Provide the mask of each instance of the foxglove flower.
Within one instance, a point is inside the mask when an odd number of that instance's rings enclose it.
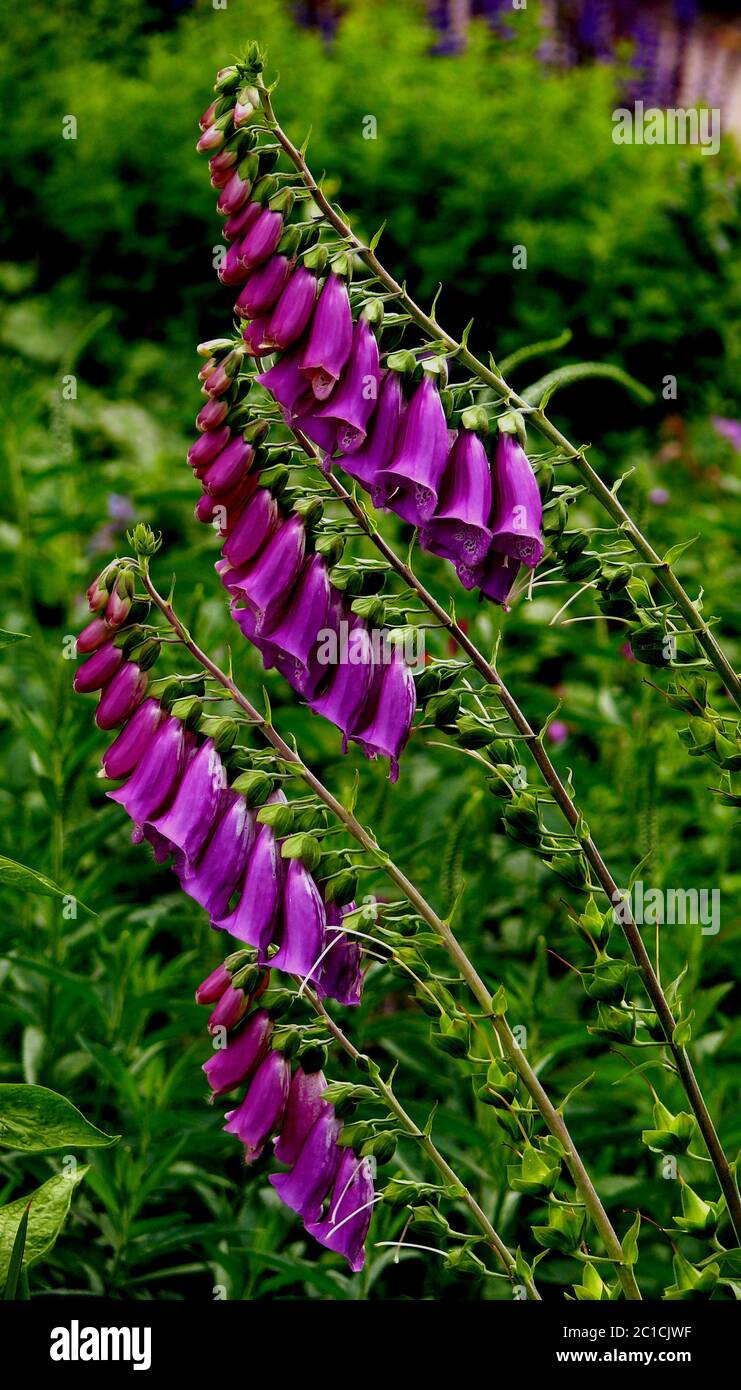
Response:
[[[306,1229],[320,1244],[343,1255],[348,1261],[353,1272],[359,1272],[364,1266],[364,1243],[370,1223],[374,1194],[371,1166],[367,1158],[358,1159],[352,1149],[343,1149],[341,1159],[329,1201],[327,1212],[322,1220],[307,1223]]]
[[[281,294],[290,270],[290,261],[284,255],[275,255],[249,276],[236,301],[235,310],[240,317],[251,319],[257,318],[271,310]]]
[[[234,489],[250,466],[254,456],[254,448],[238,435],[226,447],[208,466],[201,478],[203,488],[209,495],[219,497],[229,493]]]
[[[265,1057],[251,1081],[245,1098],[237,1108],[227,1113],[225,1131],[236,1135],[244,1146],[244,1157],[247,1164],[254,1162],[260,1155],[269,1137],[280,1125],[288,1096],[290,1080],[290,1064],[283,1054],[274,1050]]]
[[[249,271],[261,265],[275,252],[283,232],[283,215],[269,207],[263,207],[253,222],[239,245],[238,256],[239,264]]]
[[[362,619],[355,617],[346,626],[347,636],[346,651],[340,650],[340,658],[325,692],[309,702],[313,711],[334,723],[343,733],[343,751],[346,751],[347,739],[363,710],[370,693],[374,674],[373,652],[370,637]],[[322,659],[322,649],[320,644],[318,660]]]
[[[172,803],[166,811],[151,822],[154,829],[189,859],[196,859],[206,840],[217,814],[222,808],[227,783],[224,765],[211,739],[206,739],[188,764]]]
[[[390,779],[393,783],[398,779],[399,759],[410,733],[416,705],[415,687],[411,671],[396,647],[390,661],[384,666],[377,701],[368,719],[361,728],[353,729],[350,737],[359,744],[367,756],[373,759],[379,754],[390,759]]]
[[[505,555],[492,548],[480,571],[477,571],[477,584],[485,596],[507,608],[507,600],[520,570],[520,563],[509,555]]]
[[[140,825],[162,809],[175,788],[183,767],[185,752],[185,738],[183,724],[177,719],[169,715],[160,725],[146,748],[129,780],[120,788],[106,794],[110,799],[121,804],[135,824]]]
[[[440,501],[434,515],[421,532],[421,547],[456,563],[473,566],[484,560],[492,537],[488,527],[492,501],[491,471],[483,444],[474,432],[461,429],[450,452],[444,473]]]
[[[288,864],[283,891],[282,922],[279,951],[270,960],[271,967],[314,980],[316,976],[317,963],[322,952],[326,922],[324,905],[312,876],[300,859],[290,859]]]
[[[241,1029],[228,1040],[225,1046],[217,1049],[202,1067],[212,1091],[216,1095],[229,1091],[246,1080],[253,1072],[265,1054],[273,1023],[265,1010],[258,1010],[249,1018]]]
[[[404,410],[404,402],[400,377],[397,372],[387,371],[381,384],[377,408],[371,420],[369,432],[360,448],[353,453],[343,455],[342,466],[347,473],[358,481],[371,494],[374,505],[382,505],[385,501],[385,490],[378,494],[376,487],[379,473],[388,467]]]
[[[133,712],[143,699],[148,683],[147,675],[139,669],[135,662],[127,662],[116,672],[103,691],[95,715],[95,721],[100,730],[110,730],[122,724]]]
[[[238,212],[249,197],[252,186],[252,179],[243,177],[239,170],[236,170],[228,176],[228,180],[223,187],[217,203],[217,211],[222,215],[228,217]]]
[[[314,554],[305,565],[292,596],[287,610],[276,626],[264,633],[269,649],[289,658],[295,665],[297,678],[308,672],[309,662],[316,645],[318,633],[326,625],[330,603],[330,586],[325,562],[320,555]]]
[[[234,591],[240,595],[257,616],[257,631],[262,633],[273,625],[284,611],[303,564],[305,545],[305,531],[299,516],[293,516],[280,527],[245,573],[234,581]]]
[[[76,640],[76,650],[78,654],[86,654],[94,652],[101,647],[113,636],[113,629],[102,617],[96,616],[82,631]]]
[[[295,404],[293,416],[290,423],[294,429],[299,429],[325,453],[332,454],[336,446],[337,427],[335,421],[321,419],[316,409],[316,399],[311,390]]]
[[[429,374],[425,374],[406,410],[389,465],[378,477],[377,484],[385,494],[387,506],[414,526],[423,526],[431,519],[437,505],[439,487],[448,453],[448,428],[437,384]]]
[[[253,357],[260,357],[269,355],[273,350],[265,341],[265,328],[267,320],[266,316],[262,316],[251,321],[243,331],[242,335],[247,354]]]
[[[249,1005],[249,998],[247,994],[230,983],[219,998],[209,1018],[207,1026],[210,1033],[214,1034],[222,1028],[228,1031],[235,1027],[246,1012]]]
[[[211,972],[197,988],[195,994],[196,1004],[208,1004],[217,1002],[231,985],[231,975],[226,965],[222,963]]]
[[[113,676],[122,664],[124,657],[123,651],[114,645],[112,639],[90,656],[76,672],[73,683],[74,690],[78,693],[89,693],[102,688]]]
[[[269,317],[264,332],[264,341],[269,345],[282,351],[298,341],[309,323],[315,305],[317,282],[316,277],[303,266],[299,265],[292,273]]]
[[[199,412],[196,418],[196,427],[202,432],[214,430],[222,425],[229,411],[229,403],[223,399],[209,399]]]
[[[114,780],[127,776],[133,772],[144,753],[150,745],[163,717],[163,711],[158,701],[149,698],[138,707],[121,732],[103,755],[103,767],[106,777]]]
[[[199,469],[208,466],[227,446],[231,437],[231,432],[229,426],[223,425],[219,428],[202,433],[189,450],[187,455],[188,461],[192,468]]]
[[[327,399],[334,387],[350,354],[352,342],[352,319],[347,287],[344,280],[334,272],[330,272],[323,287],[312,319],[307,342],[301,356],[301,372],[310,383],[315,397],[322,401]]]
[[[360,1003],[362,991],[362,949],[359,941],[349,938],[341,928],[343,914],[334,903],[326,904],[327,927],[325,937],[325,946],[316,987],[319,998],[330,997],[345,1006],[355,1006]],[[351,904],[347,911],[353,910]]]
[[[344,454],[354,452],[361,447],[366,437],[366,429],[377,402],[380,377],[379,354],[376,338],[368,321],[361,316],[354,327],[350,358],[341,381],[325,405],[317,412],[318,418],[331,420],[337,424],[337,448]]]
[[[322,1098],[326,1086],[326,1081],[321,1071],[306,1073],[300,1065],[293,1076],[280,1134],[275,1143],[274,1152],[279,1161],[289,1166],[295,1163],[306,1139],[316,1120],[332,1108]]]
[[[317,1222],[321,1215],[323,1202],[337,1174],[342,1152],[338,1147],[337,1141],[342,1127],[331,1108],[327,1106],[324,1113],[317,1118],[305,1141],[292,1170],[287,1174],[271,1175],[270,1180],[284,1204],[301,1216],[305,1223]]]
[[[230,899],[241,883],[255,836],[255,823],[243,797],[231,791],[225,793],[226,809],[222,810],[208,842],[196,862],[186,861],[176,867],[182,889],[205,909],[211,918],[218,919],[228,913]]]
[[[267,949],[274,937],[281,903],[282,881],[282,862],[278,845],[271,827],[263,824],[257,832],[249,858],[240,897],[234,911],[227,916],[214,920],[213,925],[242,941],[257,948],[260,960],[265,960]]]
[[[234,240],[228,249],[218,270],[218,276],[221,282],[229,287],[241,284],[247,279],[249,272],[240,259],[240,252],[243,241]],[[253,219],[251,226],[255,225],[257,219]],[[254,206],[248,203],[248,207]]]
[[[300,345],[276,361],[273,366],[256,378],[259,384],[269,390],[281,407],[287,420],[291,418],[296,404],[306,389],[306,383],[300,369],[302,350]]]
[[[230,532],[222,552],[228,563],[236,568],[246,565],[254,559],[278,528],[280,520],[278,504],[268,488],[259,487],[250,499]]]
[[[496,452],[494,473],[495,501],[492,523],[492,544],[494,549],[533,568],[540,562],[544,548],[541,532],[542,504],[538,484],[526,454],[516,438],[512,434],[501,433]]]
[[[224,233],[228,240],[234,241],[245,236],[260,214],[261,210],[260,205],[254,202],[248,202],[237,212],[230,217],[223,226]],[[238,252],[235,250],[235,265]]]

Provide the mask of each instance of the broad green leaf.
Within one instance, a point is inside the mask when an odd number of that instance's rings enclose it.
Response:
[[[55,1243],[68,1211],[73,1191],[88,1170],[87,1166],[81,1166],[68,1176],[55,1175],[37,1189],[0,1208],[0,1282],[6,1283],[10,1268],[19,1225],[31,1199],[22,1267],[27,1268],[45,1255]]]
[[[0,855],[0,882],[24,892],[51,897],[67,897],[66,891],[50,878],[23,864],[4,856]],[[95,915],[81,900],[77,899],[78,905]]]
[[[28,634],[22,633],[17,633],[0,628],[0,647],[8,646],[28,638]]]
[[[70,1147],[107,1147],[118,1141],[116,1136],[106,1135],[89,1122],[66,1098],[42,1086],[19,1084],[0,1084],[0,1146],[36,1153],[53,1151]]]

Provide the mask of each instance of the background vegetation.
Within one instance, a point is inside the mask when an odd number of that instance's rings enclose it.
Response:
[[[660,545],[700,537],[679,563],[685,581],[723,621],[731,648],[739,632],[732,544],[739,452],[712,427],[713,416],[734,417],[740,368],[739,152],[728,142],[715,159],[686,148],[618,148],[609,137],[621,77],[618,66],[549,73],[538,60],[533,7],[518,15],[508,41],[475,28],[465,55],[435,58],[415,5],[355,0],[330,47],[271,0],[232,0],[226,11],[203,4],[168,15],[141,0],[48,6],[39,1],[8,10],[0,43],[4,121],[0,335],[3,436],[0,536],[3,627],[28,634],[0,659],[0,851],[52,877],[94,911],[66,921],[56,900],[3,890],[0,928],[0,1080],[39,1082],[63,1093],[120,1144],[95,1152],[59,1244],[32,1274],[31,1289],[156,1298],[209,1298],[220,1283],[232,1298],[490,1298],[499,1292],[420,1253],[373,1250],[365,1274],[352,1279],[309,1243],[258,1172],[247,1176],[206,1097],[200,1066],[209,1049],[193,988],[224,953],[202,915],[144,849],[131,847],[122,815],[95,786],[104,737],[94,730],[91,701],[73,697],[63,638],[82,626],[81,592],[136,517],[165,532],[159,577],[176,570],[178,604],[204,646],[220,658],[235,635],[213,574],[214,538],[191,517],[196,494],[184,458],[198,401],[194,342],[222,331],[231,301],[211,269],[219,232],[206,172],[193,147],[214,72],[252,35],[268,44],[282,121],[299,141],[312,126],[312,162],[368,235],[385,219],[384,258],[428,301],[443,281],[438,316],[456,330],[475,314],[474,343],[498,356],[570,328],[573,341],[557,356],[518,370],[518,386],[557,363],[589,357],[625,366],[656,393],[655,407],[639,407],[609,383],[585,384],[557,397],[556,420],[586,441],[606,477],[631,470],[623,494]],[[466,883],[459,933],[489,982],[506,979],[514,1020],[528,1026],[530,1051],[559,1095],[596,1070],[570,1112],[576,1140],[621,1231],[636,1208],[665,1225],[677,1196],[639,1140],[651,1105],[645,1082],[585,1030],[593,1009],[564,960],[581,963],[558,880],[493,831],[498,809],[469,761],[414,736],[396,790],[355,753],[342,760],[334,732],[308,715],[271,674],[267,681],[274,712],[332,788],[342,792],[359,769],[362,814],[441,910]],[[739,878],[731,863],[731,811],[708,797],[709,764],[688,760],[675,735],[681,722],[603,622],[548,626],[565,593],[519,605],[504,622],[503,669],[535,721],[563,700],[568,739],[554,753],[560,768],[572,767],[588,821],[622,882],[645,854],[644,878],[657,886],[720,887],[724,901],[720,935],[676,926],[661,945],[665,979],[688,958],[687,1005],[696,1009],[700,1077],[729,1152],[741,1137],[730,1103],[741,1057],[741,1032],[729,983],[740,932],[730,909]],[[375,966],[361,1007],[345,1019],[355,1043],[400,1066],[398,1090],[421,1120],[439,1098],[435,1135],[513,1244],[530,1241],[531,1201],[505,1192],[506,1151],[490,1117],[428,1042],[429,1022]],[[0,1156],[0,1203],[13,1199],[58,1171],[58,1156]],[[658,1228],[645,1227],[641,1276],[649,1292],[669,1282],[671,1244]],[[457,593],[458,610],[485,646],[501,620]],[[247,691],[259,689],[257,663],[237,642],[234,668]],[[371,1231],[376,1241],[394,1238],[399,1219],[380,1210]],[[545,1283],[574,1278],[557,1256],[544,1266]],[[688,1165],[689,1180],[714,1197],[702,1165]],[[527,246],[528,270],[512,270],[513,245]],[[664,375],[677,376],[677,401],[661,399]],[[447,577],[432,565],[424,577],[443,596]],[[365,115],[376,115],[378,139],[362,139]],[[77,117],[77,140],[61,138],[66,114]],[[62,383],[76,377],[76,400],[63,400]],[[402,1147],[401,1160],[416,1172],[417,1154]]]

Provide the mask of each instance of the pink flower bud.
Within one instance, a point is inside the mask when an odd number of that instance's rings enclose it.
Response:
[[[210,399],[199,412],[196,418],[196,426],[201,432],[205,432],[214,430],[223,423],[229,411],[229,403],[222,399]]]

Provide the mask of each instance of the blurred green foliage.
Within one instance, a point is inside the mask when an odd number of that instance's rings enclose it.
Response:
[[[739,457],[710,427],[711,413],[734,414],[739,367],[738,155],[729,142],[715,160],[688,149],[615,147],[609,137],[618,73],[600,68],[550,74],[538,63],[532,6],[508,43],[475,29],[466,55],[435,59],[413,6],[355,0],[331,49],[271,0],[233,0],[224,11],[204,3],[166,21],[157,5],[96,3],[10,7],[2,36],[4,208],[0,319],[2,357],[2,626],[29,636],[0,655],[0,851],[51,876],[98,914],[65,921],[55,900],[0,893],[0,1079],[34,1081],[61,1092],[120,1144],[93,1159],[61,1238],[31,1288],[203,1300],[219,1285],[233,1298],[498,1297],[499,1287],[452,1274],[422,1252],[373,1249],[366,1274],[354,1280],[306,1239],[259,1172],[246,1175],[200,1078],[208,1043],[192,990],[224,952],[197,909],[139,846],[94,781],[104,740],[92,724],[93,701],[73,697],[63,638],[83,625],[80,594],[136,516],[165,532],[158,578],[177,572],[177,605],[205,647],[222,661],[233,642],[236,676],[253,695],[265,681],[276,717],[333,789],[345,796],[358,769],[362,816],[442,912],[465,886],[456,927],[485,978],[507,983],[512,1019],[528,1028],[528,1046],[555,1095],[595,1074],[568,1109],[575,1138],[621,1233],[638,1207],[666,1226],[678,1195],[639,1140],[652,1106],[645,1080],[586,1030],[594,1012],[573,969],[587,963],[554,876],[493,831],[498,812],[472,762],[416,733],[393,791],[379,766],[341,757],[335,733],[299,707],[273,672],[266,675],[236,636],[213,572],[215,538],[192,520],[195,491],[184,457],[196,404],[194,341],[224,329],[232,300],[213,275],[212,249],[220,239],[204,162],[195,155],[196,126],[215,71],[253,34],[268,44],[280,116],[297,141],[312,127],[311,162],[367,235],[388,218],[380,252],[425,300],[444,282],[438,315],[458,329],[475,313],[473,344],[498,356],[570,326],[575,338],[560,357],[608,359],[630,370],[657,393],[657,407],[644,411],[609,385],[579,386],[556,400],[556,419],[595,444],[591,456],[608,477],[630,471],[621,495],[662,546],[699,536],[678,567],[693,595],[702,587],[730,645],[739,634],[732,544]],[[502,617],[456,592],[457,609],[485,649],[503,632],[500,666],[535,723],[561,702],[569,738],[554,754],[561,771],[571,766],[586,817],[620,882],[645,854],[647,883],[721,888],[725,910],[718,937],[680,926],[662,934],[662,976],[671,980],[687,959],[686,1006],[696,1010],[694,1054],[709,1103],[730,1153],[741,1137],[733,1109],[741,1046],[729,982],[740,933],[729,907],[740,883],[731,859],[731,812],[708,797],[708,765],[686,759],[675,735],[681,723],[603,621],[548,625],[569,592],[560,587]],[[421,1124],[438,1098],[434,1135],[511,1243],[530,1250],[538,1205],[505,1189],[509,1149],[453,1061],[431,1049],[428,1022],[384,966],[373,965],[363,1006],[343,1019],[355,1042],[389,1067],[399,1061],[398,1091]],[[0,1203],[11,1200],[57,1171],[54,1158],[1,1156]],[[669,1282],[671,1244],[658,1228],[643,1225],[639,1276],[648,1294]],[[557,1256],[541,1267],[545,1286],[575,1281],[575,1266]],[[376,1241],[398,1238],[402,1222],[380,1207],[371,1230]],[[441,598],[448,576],[427,558],[420,573]],[[715,1197],[703,1163],[682,1166],[692,1185]],[[675,1083],[647,1069],[668,1104],[681,1104]],[[401,1169],[423,1175],[416,1149],[400,1146]],[[678,376],[678,401],[660,401],[663,374]],[[528,246],[528,271],[512,270],[513,245]],[[518,387],[556,363],[519,367]],[[77,140],[62,139],[62,116],[76,115]],[[376,116],[377,140],[363,139],[363,117]],[[595,508],[582,503],[582,522],[601,524]]]

